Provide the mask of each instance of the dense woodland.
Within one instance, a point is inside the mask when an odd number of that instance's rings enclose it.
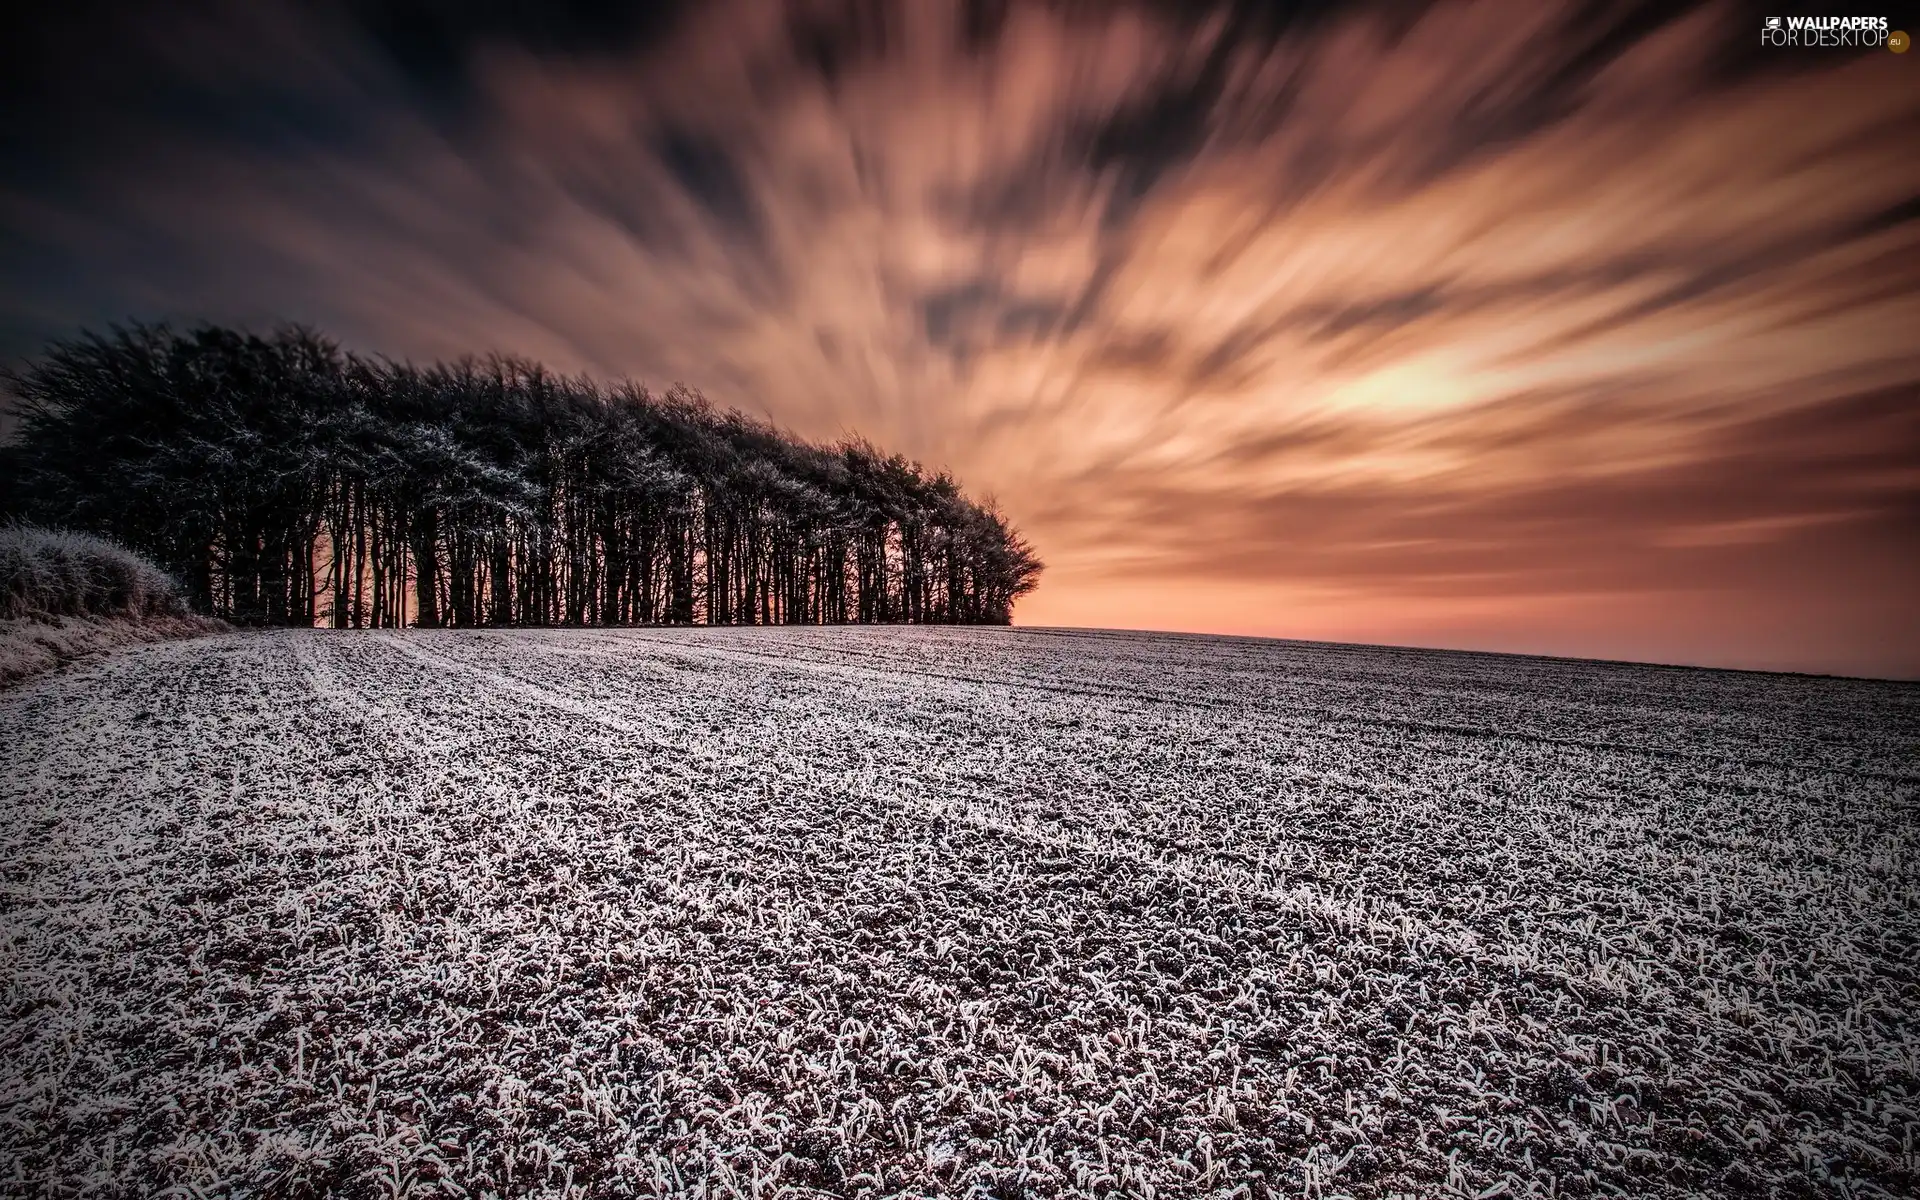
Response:
[[[8,380],[21,420],[18,439],[0,450],[0,502],[14,518],[96,532],[140,550],[175,574],[197,609],[242,624],[342,627],[837,623],[848,622],[1007,623],[1015,599],[1034,588],[1042,564],[999,513],[967,498],[954,480],[859,441],[811,445],[678,386],[659,396],[631,383],[610,387],[502,356],[426,367],[350,355],[314,332],[290,327],[265,338],[212,326],[181,334],[163,326],[135,326],[60,343]]]

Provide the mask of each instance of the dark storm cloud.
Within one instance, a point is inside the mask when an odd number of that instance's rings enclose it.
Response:
[[[364,349],[423,356],[500,347],[573,369],[692,381],[815,437],[857,431],[945,465],[1001,499],[1054,566],[1023,620],[1158,625],[1619,653],[1920,673],[1920,634],[1891,597],[1909,585],[1920,470],[1909,401],[1920,381],[1920,166],[1905,135],[1920,117],[1912,56],[1759,53],[1751,5],[1593,3],[1296,4],[731,2],[673,5],[371,4],[48,7],[5,41],[0,237],[0,355],[123,316],[316,322]]]

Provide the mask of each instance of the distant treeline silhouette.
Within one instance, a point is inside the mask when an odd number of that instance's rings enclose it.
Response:
[[[660,396],[627,382],[609,387],[506,356],[421,367],[352,355],[310,330],[286,327],[266,337],[210,326],[186,332],[138,324],[55,344],[35,363],[9,376],[21,421],[17,442],[0,450],[0,500],[15,517],[113,536],[173,571],[198,609],[243,624],[355,627],[897,622],[1008,623],[1014,601],[1033,588],[1042,565],[998,511],[968,499],[954,480],[857,440],[826,446],[807,443],[677,386]]]

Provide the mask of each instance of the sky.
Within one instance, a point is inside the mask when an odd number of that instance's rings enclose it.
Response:
[[[0,357],[17,363],[54,338],[128,319],[315,324],[355,350],[420,360],[499,350],[599,376],[688,385],[812,439],[870,436],[994,498],[1049,565],[1017,624],[1173,629],[1920,679],[1920,54],[1761,46],[1764,16],[1840,10],[1775,4],[1472,2],[1351,4],[734,2],[677,5],[235,2],[117,5],[71,0],[0,22]]]

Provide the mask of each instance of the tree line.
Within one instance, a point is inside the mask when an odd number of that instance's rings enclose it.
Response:
[[[423,366],[344,353],[334,341],[297,326],[261,336],[225,328],[135,325],[55,343],[40,359],[7,376],[20,424],[15,442],[0,449],[0,505],[18,519],[96,532],[141,551],[176,575],[196,608],[238,624],[365,627],[842,623],[1008,623],[1015,600],[1034,588],[1043,564],[997,510],[969,499],[954,479],[855,439],[827,446],[803,441],[677,385],[665,393],[554,373],[530,361],[499,356]]]

